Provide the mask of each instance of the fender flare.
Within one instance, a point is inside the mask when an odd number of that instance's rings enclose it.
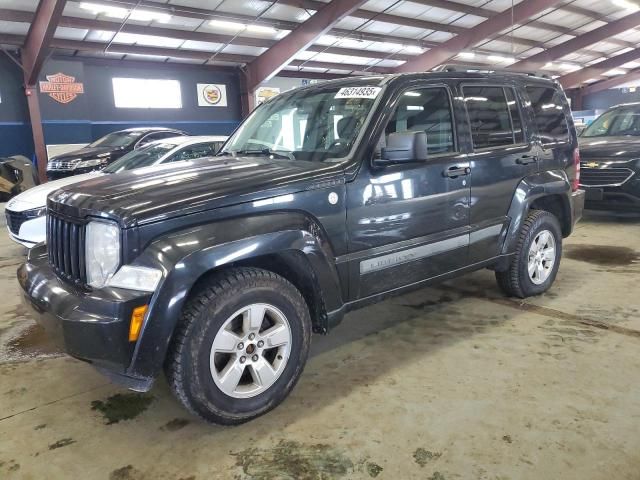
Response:
[[[501,254],[506,255],[513,253],[516,248],[519,233],[524,222],[534,201],[547,196],[558,195],[563,198],[563,203],[566,201],[564,208],[570,208],[571,185],[566,173],[564,170],[551,170],[537,173],[526,177],[519,183],[515,191],[507,214],[510,221],[509,226],[504,236],[501,252]]]
[[[305,262],[303,266],[306,274],[310,275],[315,289],[321,300],[322,321],[326,324],[326,312],[338,309],[343,305],[338,275],[332,251],[320,227],[312,220],[299,213],[287,212],[256,217],[221,221],[172,233],[153,241],[134,263],[163,270],[163,279],[154,294],[128,369],[126,374],[151,378],[160,371],[181,312],[191,290],[200,278],[213,270],[266,255],[293,253]],[[243,235],[248,224],[255,235],[248,237]]]

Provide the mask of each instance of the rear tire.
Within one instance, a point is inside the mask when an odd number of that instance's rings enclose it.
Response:
[[[308,356],[311,332],[311,322],[307,304],[297,289],[289,282],[275,273],[254,268],[235,268],[216,275],[189,298],[184,308],[170,348],[165,367],[168,382],[175,395],[186,408],[208,421],[226,425],[240,424],[264,414],[282,402],[294,387],[302,372]]]
[[[524,298],[540,294],[548,290],[553,283],[558,272],[562,251],[562,236],[561,229],[558,219],[549,212],[541,210],[532,210],[528,215],[522,226],[515,253],[507,270],[495,272],[497,282],[502,291],[509,296]]]

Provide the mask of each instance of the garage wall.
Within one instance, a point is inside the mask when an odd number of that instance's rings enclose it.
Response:
[[[640,89],[638,89],[634,92],[632,92],[628,89],[608,89],[583,97],[583,109],[587,110],[606,109],[612,106],[624,103],[640,102]]]
[[[28,114],[28,109],[23,87],[22,71],[2,53],[0,53],[0,156],[19,154],[27,155],[31,159],[34,150]]]
[[[46,144],[85,144],[115,130],[144,126],[163,126],[181,129],[192,134],[229,135],[241,121],[241,109],[238,74],[233,69],[224,70],[191,65],[144,62],[117,63],[95,59],[69,59],[62,56],[46,60],[39,81],[48,81],[47,77],[59,73],[74,77],[74,83],[83,83],[84,92],[65,104],[57,101],[47,94],[39,93],[41,113]],[[22,87],[22,75],[20,70],[3,55],[0,60],[0,155],[23,154],[31,158],[34,150],[28,116],[28,110]],[[112,77],[164,79],[178,80],[181,85],[182,109],[124,109],[115,107],[112,82]],[[197,83],[226,84],[228,106],[224,107],[200,107],[197,101]]]

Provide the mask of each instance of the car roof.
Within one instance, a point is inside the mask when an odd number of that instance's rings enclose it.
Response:
[[[331,87],[364,86],[382,86],[398,80],[425,79],[431,79],[435,80],[439,79],[446,80],[451,79],[509,81],[528,83],[540,83],[545,84],[551,87],[560,87],[557,81],[547,77],[533,73],[524,73],[501,70],[482,72],[484,71],[462,70],[446,67],[441,71],[409,73],[386,74],[382,75],[359,76],[330,80],[302,87],[285,93],[285,94],[302,89],[309,91]]]
[[[226,141],[228,137],[224,136],[176,136],[154,141],[149,143],[149,145],[154,144],[167,143],[171,143],[177,146],[185,146],[198,143],[211,142],[215,142]]]
[[[179,132],[181,131],[173,128],[161,127],[132,127],[134,128],[123,129],[125,130],[120,130],[120,132],[143,132],[164,131],[172,131]]]

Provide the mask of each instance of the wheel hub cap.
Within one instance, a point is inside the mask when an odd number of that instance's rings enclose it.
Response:
[[[539,285],[545,282],[550,276],[556,261],[556,244],[554,235],[549,230],[545,230],[538,233],[534,239],[530,247],[528,257],[528,274],[530,279],[534,284]]]
[[[215,384],[224,394],[236,398],[249,398],[264,392],[273,385],[282,373],[288,361],[292,339],[291,329],[288,320],[280,310],[270,304],[252,304],[237,311],[225,321],[213,340],[210,355],[210,371]]]

